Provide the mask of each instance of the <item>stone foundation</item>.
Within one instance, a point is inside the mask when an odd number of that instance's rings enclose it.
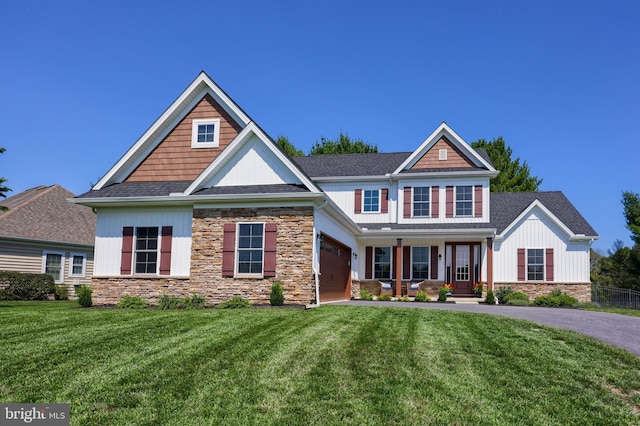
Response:
[[[496,282],[494,285],[494,294],[497,294],[498,289],[501,287],[506,287],[510,286],[514,291],[518,291],[526,294],[532,302],[536,297],[549,295],[553,290],[558,289],[567,294],[578,299],[579,302],[591,302],[591,283],[569,283],[547,282],[527,282],[505,283],[500,283]]]
[[[365,289],[375,296],[379,296],[381,292],[381,282],[378,280],[352,280],[352,291],[351,298],[360,298],[360,289]],[[439,290],[443,285],[443,281],[432,281],[430,280],[421,282],[419,286],[419,291],[425,291],[429,297],[437,297]],[[406,286],[409,281],[403,281],[401,291],[404,296],[406,293]],[[395,297],[395,281],[393,281],[394,295]]]

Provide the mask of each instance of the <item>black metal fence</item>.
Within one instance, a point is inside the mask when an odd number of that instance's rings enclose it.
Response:
[[[603,307],[608,307],[634,309],[640,309],[640,292],[635,290],[613,287],[601,286],[593,284],[591,294],[591,300]]]

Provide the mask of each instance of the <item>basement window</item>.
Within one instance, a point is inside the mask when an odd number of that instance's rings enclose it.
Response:
[[[220,119],[194,119],[192,122],[192,148],[214,148],[219,146],[219,137]]]

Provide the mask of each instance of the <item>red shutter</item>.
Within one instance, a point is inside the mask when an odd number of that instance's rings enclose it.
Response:
[[[431,217],[434,218],[438,218],[439,216],[439,186],[433,186],[431,189]]]
[[[354,195],[354,213],[357,214],[361,213],[362,207],[362,189],[356,189]]]
[[[450,218],[454,216],[454,187],[452,186],[447,186],[446,189],[446,218]]]
[[[433,281],[438,279],[438,266],[439,262],[438,255],[438,246],[431,246],[430,253],[430,277]]]
[[[391,267],[392,273],[391,277],[394,281],[395,280],[397,276],[397,263],[396,265],[397,257],[397,252],[396,248],[392,246],[391,248],[392,254],[392,262]]]
[[[225,223],[224,226],[223,245],[222,268],[222,276],[234,276],[235,251],[235,247],[236,225],[233,223]]]
[[[475,197],[474,205],[475,203],[474,216],[477,217],[481,217],[482,215],[482,185],[476,185],[475,188]]]
[[[373,247],[371,246],[366,246],[365,251],[365,279],[372,279],[373,261]]]
[[[276,276],[276,256],[277,234],[277,223],[266,223],[265,226],[264,258],[264,271],[263,275],[266,277],[271,277]]]
[[[404,198],[403,202],[404,212],[403,218],[411,218],[412,196],[412,188],[410,187],[404,187]]]
[[[407,280],[412,278],[411,277],[411,247],[409,246],[404,246],[403,249],[403,271],[402,278]]]
[[[546,281],[554,281],[554,255],[553,248],[547,248],[546,251],[546,260],[545,264],[546,274]]]
[[[523,248],[518,248],[517,251],[517,277],[518,281],[525,281],[526,274],[525,261],[525,249]]]
[[[172,238],[172,226],[163,226],[161,230],[161,242],[160,265],[160,275],[170,275],[171,265]]]
[[[132,269],[132,263],[133,241],[133,235],[134,227],[123,227],[122,238],[121,265],[120,275],[131,275]]]
[[[381,188],[381,213],[388,213],[388,190],[387,188],[383,188],[382,190]]]

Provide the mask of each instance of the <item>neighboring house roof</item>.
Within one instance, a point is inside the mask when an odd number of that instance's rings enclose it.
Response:
[[[0,237],[68,243],[94,246],[95,241],[96,221],[95,215],[90,208],[66,202],[75,195],[59,185],[38,186],[1,201],[0,206],[8,207],[10,210],[0,212]]]
[[[561,191],[551,191],[549,192],[519,192],[501,193],[491,192],[491,224],[497,228],[497,233],[500,234],[521,214],[533,203],[537,200],[544,206],[575,234],[583,234],[586,236],[599,236],[596,232]]]

